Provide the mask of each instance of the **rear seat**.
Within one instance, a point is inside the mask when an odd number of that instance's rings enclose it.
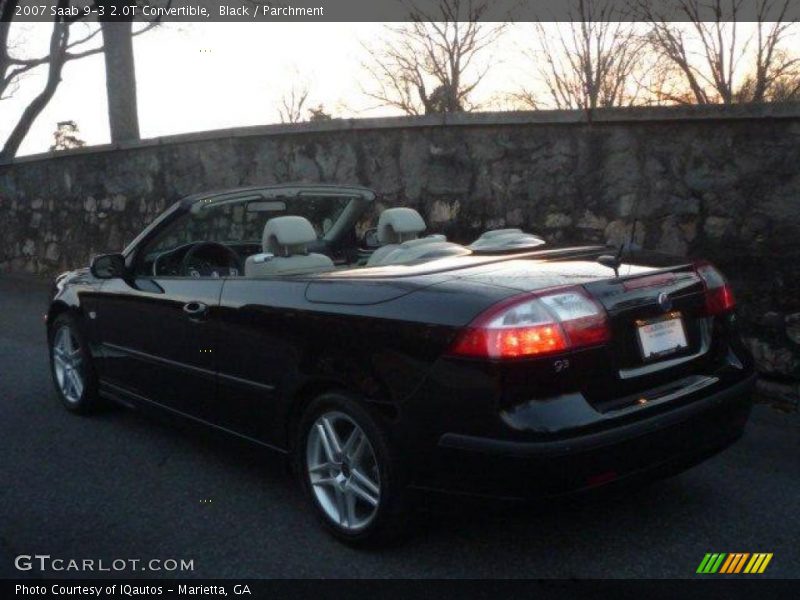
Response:
[[[406,263],[425,258],[437,258],[444,256],[470,253],[464,247],[447,241],[445,235],[435,234],[420,238],[419,236],[426,228],[424,220],[416,210],[404,207],[386,209],[379,217],[377,236],[379,240],[383,245],[373,253],[367,263],[367,267]]]
[[[378,240],[381,245],[369,258],[366,266],[376,266],[382,264],[386,257],[400,246],[404,241],[416,240],[420,234],[426,229],[426,225],[422,217],[416,210],[405,207],[385,209],[380,215],[377,228],[377,234]]]

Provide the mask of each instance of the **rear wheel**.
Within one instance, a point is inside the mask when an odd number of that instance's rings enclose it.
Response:
[[[307,496],[324,525],[338,538],[352,544],[383,543],[396,537],[406,519],[402,498],[401,470],[392,450],[389,439],[378,422],[351,397],[340,393],[327,393],[312,402],[301,420],[295,451],[296,470]]]
[[[69,411],[81,414],[91,412],[99,403],[95,376],[87,343],[81,332],[77,319],[72,315],[65,313],[56,318],[50,330],[50,361],[52,377],[61,402]]]

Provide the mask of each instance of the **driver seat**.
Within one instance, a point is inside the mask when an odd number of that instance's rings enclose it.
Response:
[[[317,236],[312,225],[306,218],[298,216],[282,216],[269,219],[265,225],[262,236],[262,248],[265,254],[249,256],[245,263],[245,276],[254,278],[280,275],[318,273],[334,270],[334,263],[328,256],[308,252],[308,244],[317,240]]]

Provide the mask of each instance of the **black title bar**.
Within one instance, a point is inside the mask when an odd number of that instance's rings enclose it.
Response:
[[[432,21],[457,20],[544,22],[574,21],[645,21],[653,17],[666,21],[690,21],[679,0],[599,0],[585,4],[582,13],[577,0],[243,0],[218,1],[204,0],[0,0],[0,6],[4,6],[1,20],[16,22],[51,22],[58,18],[89,21],[114,20],[181,22],[401,22],[419,18]],[[800,19],[800,0],[748,0],[741,2],[714,2],[709,0],[696,3],[700,19],[710,21],[788,21]],[[717,3],[721,13],[715,14]]]

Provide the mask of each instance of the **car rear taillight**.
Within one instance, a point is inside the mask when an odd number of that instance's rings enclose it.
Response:
[[[571,287],[517,296],[493,306],[474,320],[457,338],[450,350],[450,355],[501,359],[531,357],[552,354],[606,343],[610,338],[610,329],[605,311],[580,287]]]
[[[712,316],[728,312],[735,308],[735,300],[730,286],[720,271],[708,262],[703,261],[695,263],[695,269],[697,273],[703,281],[705,288],[705,311],[707,315]]]

